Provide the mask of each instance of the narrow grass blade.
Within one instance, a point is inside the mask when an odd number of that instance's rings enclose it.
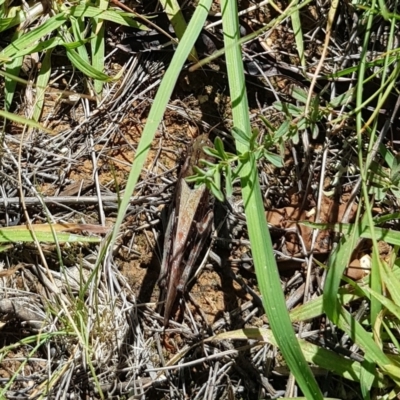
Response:
[[[299,55],[300,61],[301,66],[304,68],[306,67],[305,55],[304,50],[304,41],[301,23],[300,18],[300,10],[296,8],[291,15],[291,19],[296,45],[297,51]]]
[[[44,103],[45,95],[45,91],[49,81],[51,72],[51,59],[52,51],[51,49],[46,52],[41,65],[37,80],[36,92],[36,96],[35,101],[34,110],[32,118],[35,121],[39,121],[42,111]]]
[[[12,230],[5,228],[0,229],[0,243],[17,242],[33,242],[33,238],[31,233],[27,227],[21,228],[16,228],[14,226]],[[56,236],[58,242],[71,243],[75,242],[98,243],[100,242],[100,237],[95,237],[85,236],[68,233],[57,233]],[[35,234],[39,242],[49,242],[53,243],[55,239],[52,232],[39,232],[35,231]]]
[[[187,25],[177,0],[160,0],[160,4],[161,3],[174,29],[176,35],[179,40],[182,38],[186,29]],[[194,62],[198,61],[197,53],[194,47],[193,47],[190,54],[189,59]]]
[[[94,17],[92,20],[92,37],[91,44],[92,62],[92,66],[97,70],[102,72],[104,71],[105,49],[105,37],[104,39],[105,29],[104,21],[102,18]],[[94,80],[94,85],[95,91],[100,100],[103,88],[103,80]],[[109,4],[107,0],[100,0],[99,5],[99,10],[107,10]]]
[[[94,79],[105,81],[112,81],[114,78],[110,77],[92,66],[86,61],[74,50],[66,47],[67,53],[68,58],[74,66],[85,74],[85,75]]]
[[[386,373],[391,376],[394,381],[398,384],[400,383],[400,368],[390,360],[375,342],[370,333],[366,331],[358,321],[354,319],[348,311],[341,307],[340,310],[340,315],[337,323],[338,327],[348,334],[351,339],[362,349],[366,357],[369,360],[377,363],[384,373]]]
[[[54,134],[54,132],[35,121],[25,118],[10,112],[0,110],[0,116],[1,116],[9,120],[13,121],[22,125],[25,125],[41,130],[50,134]]]
[[[15,92],[17,82],[9,76],[11,75],[18,76],[22,65],[23,59],[22,57],[15,57],[11,62],[6,64],[6,73],[9,75],[5,77],[5,111],[11,110],[10,109]]]
[[[178,77],[183,65],[195,43],[207,17],[213,0],[201,0],[197,6],[192,18],[184,35],[177,48],[170,65],[166,72],[155,97],[154,102],[149,114],[148,119],[140,140],[132,167],[126,186],[126,189],[120,205],[111,240],[111,246],[115,241],[117,236],[127,208],[129,204],[131,195],[134,189],[141,172],[153,139],[160,123]]]
[[[240,172],[243,199],[257,278],[263,298],[263,304],[273,332],[284,357],[304,394],[310,399],[323,399],[322,393],[302,352],[292,327],[281,288],[279,275],[272,247],[272,243],[265,216],[262,198],[259,183],[255,157],[250,153],[248,162],[244,165]],[[237,2],[225,0],[221,2],[228,77],[231,96],[234,125],[236,129],[250,136],[251,132],[248,103],[247,99],[241,50],[239,44],[240,35],[239,31]],[[236,146],[239,154],[245,154],[249,149],[246,145],[237,141]]]
[[[40,25],[35,29],[28,33],[21,36],[17,39],[13,41],[13,43],[7,46],[1,53],[4,56],[12,57],[20,50],[32,45],[36,41],[40,40],[47,35],[53,32],[62,25],[66,23],[67,19],[64,13],[60,13],[46,21],[46,23]]]
[[[103,20],[112,22],[120,25],[133,27],[142,30],[149,30],[146,26],[137,21],[132,18],[132,14],[115,10],[102,10],[96,7],[88,6],[85,4],[81,4],[67,9],[70,15],[79,18],[100,18]]]

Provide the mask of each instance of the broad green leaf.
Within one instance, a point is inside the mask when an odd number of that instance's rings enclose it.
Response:
[[[292,97],[302,103],[305,104],[307,103],[308,93],[302,88],[296,85],[293,89],[291,93]]]

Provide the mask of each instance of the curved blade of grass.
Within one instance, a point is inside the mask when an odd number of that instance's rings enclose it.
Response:
[[[142,30],[148,30],[148,28],[143,24],[133,19],[131,14],[129,13],[119,11],[110,9],[103,9],[91,6],[84,4],[83,4],[69,8],[67,8],[67,12],[71,15],[78,18],[100,18],[107,21],[113,22],[120,25],[133,27]]]
[[[20,50],[32,45],[37,41],[41,39],[61,26],[67,22],[67,19],[63,12],[49,19],[43,24],[40,25],[35,29],[30,32],[23,35],[14,41],[4,49],[1,53],[3,56],[12,57]]]
[[[154,102],[149,114],[148,119],[141,137],[130,173],[128,179],[125,192],[120,205],[111,240],[111,248],[116,239],[131,197],[145,161],[153,139],[164,114],[167,105],[183,65],[200,33],[206,19],[213,0],[201,0],[197,6],[195,11],[186,31],[175,52],[170,65],[166,72],[155,97]]]
[[[322,295],[310,301],[291,310],[290,315],[292,322],[297,322],[310,320],[324,314],[323,299]],[[363,289],[369,285],[369,276],[367,276],[356,283],[356,286],[350,286],[348,285],[338,288],[338,297],[341,304],[345,305],[365,295]],[[389,273],[387,280],[388,284],[387,285],[389,291],[396,290],[396,286],[389,288],[390,284],[399,282],[400,278],[400,268],[395,268],[392,270],[388,269]],[[400,293],[400,287],[399,290],[395,293]]]
[[[115,78],[110,77],[92,66],[87,62],[74,50],[64,45],[67,51],[67,56],[73,65],[87,76],[97,80],[106,81],[111,81]]]
[[[177,0],[160,0],[160,4],[161,3],[173,27],[177,37],[180,40],[183,36],[186,29],[187,25]],[[198,59],[197,53],[194,47],[193,47],[190,54],[189,60],[197,63]]]
[[[263,298],[263,304],[273,332],[278,344],[289,367],[306,397],[310,399],[323,399],[322,393],[302,352],[296,337],[289,317],[280,283],[279,274],[273,251],[272,243],[265,216],[262,198],[259,183],[255,157],[250,153],[249,159],[240,172],[243,199],[257,278]],[[232,106],[234,125],[237,130],[245,133],[250,137],[251,131],[248,103],[247,99],[241,50],[238,43],[240,38],[238,16],[237,1],[223,0],[221,4],[227,67]],[[237,140],[236,145],[239,154],[245,153],[250,149],[244,144]]]

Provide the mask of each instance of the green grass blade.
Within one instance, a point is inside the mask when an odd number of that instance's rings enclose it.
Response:
[[[100,71],[104,71],[105,49],[105,23],[102,18],[94,17],[92,20],[92,27],[93,25],[92,34],[91,46],[92,60],[92,65],[96,70]],[[95,79],[94,84],[95,92],[100,100],[103,88],[103,81]],[[106,11],[108,7],[108,0],[99,0],[99,9]]]
[[[22,65],[23,59],[22,57],[15,57],[11,62],[6,64],[6,68],[5,85],[5,110],[6,112],[10,109],[15,92],[15,90],[17,83],[11,76],[18,76]]]
[[[99,237],[95,237],[79,235],[68,233],[66,233],[40,232],[35,231],[35,235],[40,242],[49,242],[53,243],[55,240],[54,235],[56,235],[58,242],[67,242],[71,243],[76,242],[97,243],[101,242]],[[13,227],[11,228],[4,228],[0,229],[0,243],[17,242],[33,242],[32,234],[27,227]]]
[[[88,6],[86,4],[82,4],[71,8],[67,8],[67,12],[72,16],[79,18],[100,18],[103,20],[112,22],[120,25],[133,27],[142,30],[149,30],[146,26],[140,23],[132,18],[132,14],[115,10],[102,10],[96,7]]]
[[[35,121],[15,114],[10,112],[0,110],[0,116],[1,116],[9,120],[13,121],[22,125],[25,125],[41,130],[50,134],[54,134],[54,132]]]
[[[70,18],[71,26],[72,33],[74,38],[73,42],[77,42],[81,44],[75,48],[79,56],[85,63],[89,65],[90,61],[88,53],[85,46],[86,40],[84,35],[85,29],[85,23],[83,19]],[[66,38],[66,42],[71,42],[69,33],[62,32],[63,36]]]
[[[96,69],[86,61],[74,50],[69,48],[70,47],[65,46],[67,53],[68,58],[74,66],[82,72],[88,77],[99,80],[106,81],[112,81],[113,78]]]
[[[300,11],[301,10],[297,9],[291,14],[291,19],[296,45],[297,51],[299,55],[300,61],[301,66],[304,68],[306,67],[306,63],[304,49],[304,41],[303,34],[300,17]]]
[[[179,40],[182,38],[187,27],[186,22],[177,0],[160,0],[160,4],[161,3],[174,29],[176,35]],[[197,53],[194,47],[191,51],[189,59],[194,62],[198,61]]]
[[[141,137],[129,177],[126,185],[126,189],[120,205],[118,214],[111,240],[111,246],[115,241],[117,236],[127,208],[129,204],[131,195],[134,189],[141,172],[149,150],[157,129],[162,119],[167,105],[183,65],[194,45],[208,15],[212,0],[201,0],[197,6],[192,18],[184,35],[176,50],[170,65],[166,72],[155,97],[154,102],[149,114],[148,119]]]
[[[301,350],[291,324],[280,283],[279,274],[273,251],[271,238],[264,213],[264,208],[259,183],[255,157],[250,153],[249,161],[242,168],[240,174],[243,199],[257,278],[263,298],[263,302],[272,330],[284,357],[304,394],[310,399],[323,399],[322,394],[307,362]],[[232,104],[232,111],[235,129],[251,136],[251,128],[249,118],[249,110],[245,85],[241,50],[238,43],[240,39],[238,17],[237,2],[225,0],[221,2],[228,77]],[[250,149],[244,144],[237,140],[236,145],[239,155],[246,152]]]
[[[37,43],[34,44],[34,45],[26,47],[16,52],[13,57],[20,57],[34,53],[51,50],[57,46],[63,45],[63,40],[59,37],[54,37]]]
[[[390,360],[375,342],[370,333],[366,331],[358,321],[354,319],[348,311],[341,307],[340,310],[340,315],[338,319],[337,326],[349,335],[349,336],[363,351],[367,360],[378,364],[383,371],[388,374],[399,384],[400,378],[400,368]]]
[[[1,53],[3,56],[12,57],[19,51],[29,46],[32,46],[35,42],[40,40],[47,35],[53,32],[62,25],[66,23],[68,18],[62,13],[53,17],[46,21],[46,23],[39,25],[37,28],[26,34],[22,35],[5,48]]]
[[[36,92],[36,96],[35,101],[34,110],[32,118],[35,121],[39,121],[42,111],[44,103],[46,87],[47,87],[50,78],[51,72],[51,59],[52,51],[51,49],[46,52],[41,65],[37,80]]]

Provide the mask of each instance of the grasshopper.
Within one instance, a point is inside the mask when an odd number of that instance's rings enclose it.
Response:
[[[165,290],[164,323],[165,328],[168,324],[178,293],[183,294],[192,269],[210,233],[213,220],[213,213],[210,193],[204,183],[197,187],[192,187],[184,179],[194,174],[193,166],[198,166],[200,159],[211,159],[203,151],[204,146],[212,147],[212,144],[207,135],[201,135],[195,139],[188,151],[188,155],[179,175],[173,203],[172,203],[164,241],[159,287]]]

